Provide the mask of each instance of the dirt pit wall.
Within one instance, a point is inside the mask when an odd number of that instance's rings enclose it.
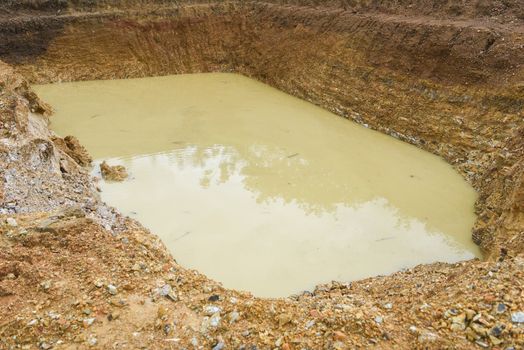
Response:
[[[131,326],[107,320],[115,298],[98,287],[92,289],[95,269],[88,261],[112,265],[101,257],[70,248],[80,244],[118,259],[111,276],[115,284],[128,286],[125,294],[142,306],[125,306],[124,320],[142,323],[151,341],[175,335],[189,344],[195,336],[199,344],[258,345],[300,349],[299,337],[305,337],[304,347],[323,348],[376,344],[409,347],[411,340],[422,346],[454,344],[465,348],[476,342],[496,346],[522,343],[522,332],[511,327],[510,310],[522,310],[523,288],[511,281],[523,271],[519,254],[524,251],[524,49],[524,31],[519,3],[465,5],[457,8],[439,7],[434,16],[419,15],[408,4],[389,7],[373,6],[361,2],[317,3],[302,1],[190,3],[154,2],[40,2],[23,7],[3,6],[0,27],[0,59],[9,64],[2,66],[2,161],[3,189],[0,193],[3,215],[24,215],[16,229],[4,227],[6,251],[0,270],[11,271],[1,275],[0,300],[8,316],[1,326],[5,336],[17,334],[29,344],[55,344],[62,335],[68,341],[88,346],[93,332],[99,346],[121,337],[123,342],[133,341]],[[99,201],[95,187],[78,159],[87,159],[79,145],[55,137],[48,132],[44,116],[49,108],[32,93],[26,83],[122,78],[211,71],[240,72],[323,107],[339,115],[421,147],[448,160],[479,192],[473,238],[483,249],[489,261],[449,265],[433,264],[382,278],[376,278],[350,284],[332,284],[291,300],[273,301],[255,299],[238,292],[224,290],[212,282],[175,264],[155,238]],[[36,267],[48,259],[59,274],[61,261],[52,250],[65,249],[84,269],[79,279],[71,269],[65,273],[71,285],[52,288],[52,305],[72,318],[65,329],[40,327],[39,331],[14,318],[24,318],[31,308],[22,301],[22,291],[32,294],[43,313],[38,325],[46,319],[48,290],[29,291],[29,285],[44,278],[57,279],[42,270],[39,277],[25,264],[34,251]],[[68,293],[97,307],[96,332],[89,327],[75,328],[82,311],[74,308],[69,314],[59,297]],[[235,321],[224,327],[201,326],[215,316],[204,314],[210,297],[222,306],[219,317],[242,315],[240,325]],[[155,282],[184,293],[176,302],[155,294]],[[193,320],[177,325],[156,314],[161,308]],[[43,236],[42,220],[49,220],[56,235],[37,244],[32,235]],[[101,235],[103,230],[114,233],[103,239],[105,246],[95,249],[90,233]],[[144,307],[151,312],[151,320],[134,320]],[[63,208],[78,207],[82,215],[62,214]],[[124,243],[131,236],[151,243]],[[228,305],[230,297],[240,300],[243,307]],[[497,336],[489,332],[503,323],[504,329]],[[385,308],[381,300],[392,300],[395,309]],[[494,312],[502,302],[509,311]],[[148,267],[128,270],[139,262]],[[112,327],[123,331],[122,335],[111,334]],[[428,7],[421,0],[415,7]],[[456,279],[466,275],[468,283]],[[167,274],[178,276],[170,281]]]

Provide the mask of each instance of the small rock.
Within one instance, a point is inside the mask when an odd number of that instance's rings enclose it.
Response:
[[[48,311],[48,315],[51,319],[55,320],[58,320],[59,319],[61,315],[55,312],[51,311],[49,313]]]
[[[55,227],[51,227],[51,226],[59,221],[59,218],[55,217],[50,217],[38,223],[37,227],[36,225],[36,230],[40,232],[55,233],[57,232]]]
[[[275,342],[275,346],[278,347],[280,347],[281,346],[283,342],[283,338],[281,337]]]
[[[44,281],[40,283],[40,287],[44,290],[49,290],[51,287],[51,281],[49,280],[45,280],[47,281]]]
[[[213,327],[217,328],[220,322],[221,318],[219,313],[217,313],[210,317],[209,324],[212,328]]]
[[[217,295],[213,295],[209,297],[208,300],[208,301],[213,302],[215,302],[219,300],[221,298]]]
[[[279,327],[281,327],[291,322],[292,318],[289,314],[281,314],[277,316],[276,319],[279,325]]]
[[[94,335],[90,335],[87,340],[87,342],[90,346],[94,346],[96,345],[98,341],[96,337]]]
[[[503,328],[499,326],[494,326],[494,327],[490,329],[490,335],[497,337],[498,337],[502,334]]]
[[[117,287],[111,284],[108,284],[107,286],[107,290],[109,294],[114,295],[118,294],[117,293]]]
[[[515,323],[524,323],[524,312],[520,311],[519,311],[511,314],[511,321]]]
[[[479,339],[481,337],[475,333],[472,329],[468,327],[465,332],[466,336],[467,339],[471,341],[475,341]]]
[[[455,316],[451,318],[452,323],[450,328],[453,330],[464,330],[466,327],[466,323],[465,325],[466,319],[466,314],[462,313],[461,315]]]
[[[224,348],[225,344],[223,342],[219,342],[211,349],[214,350],[222,350]]]
[[[487,329],[482,326],[475,323],[472,323],[470,326],[476,333],[482,336],[485,336],[487,333]]]
[[[478,340],[475,343],[479,346],[483,348],[488,348],[489,346],[490,345],[482,341]]]
[[[17,221],[13,218],[10,218],[10,217],[6,219],[7,226],[8,225],[12,227],[17,227],[18,225]]]
[[[112,321],[118,319],[120,316],[121,315],[117,312],[114,312],[110,313],[107,317],[108,321]]]
[[[159,294],[162,296],[167,296],[172,290],[171,286],[168,284],[166,284],[159,289]]]
[[[334,340],[339,341],[345,341],[347,339],[347,335],[340,331],[335,331],[333,334],[333,336]]]
[[[10,280],[12,280],[16,279],[16,278],[15,274],[11,273],[10,273],[8,274],[7,274],[6,278]]]
[[[315,320],[311,320],[307,322],[305,326],[305,329],[309,329],[315,325]]]
[[[52,345],[48,343],[44,342],[41,342],[39,346],[41,348],[39,349],[45,350],[52,349]]]
[[[505,312],[507,308],[505,304],[503,303],[499,303],[497,306],[496,312],[499,314],[503,313]]]
[[[426,331],[423,332],[422,331],[418,337],[418,341],[421,343],[435,342],[438,338],[438,337],[436,334]]]
[[[208,305],[204,307],[204,313],[209,316],[216,314],[221,312],[221,308],[217,306],[212,305]]]
[[[501,344],[503,341],[492,335],[489,335],[489,338],[492,344],[496,346]]]
[[[392,309],[392,303],[386,303],[384,306],[385,309]]]
[[[94,283],[94,285],[98,288],[99,288],[103,287],[104,283],[102,280],[96,280]]]
[[[232,324],[239,320],[240,316],[240,314],[236,311],[232,311],[229,315],[229,320],[230,324]]]
[[[111,166],[109,165],[104,161],[100,164],[100,169],[102,177],[107,181],[122,181],[128,177],[127,171],[126,170],[124,166],[120,165]]]
[[[471,309],[467,309],[465,313],[466,315],[466,320],[470,321],[471,320],[473,319],[476,314],[476,311]]]
[[[454,309],[450,309],[445,312],[445,317],[455,316],[458,315],[458,310]]]
[[[85,327],[89,327],[90,326],[94,323],[95,319],[96,318],[87,318],[83,320],[83,323]]]

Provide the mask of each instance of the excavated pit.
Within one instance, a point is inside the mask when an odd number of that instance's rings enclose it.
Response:
[[[189,344],[294,348],[343,348],[375,344],[385,349],[394,346],[408,348],[415,342],[421,347],[522,346],[524,339],[516,314],[523,309],[524,291],[518,281],[523,272],[524,227],[524,128],[523,123],[524,91],[522,6],[519,1],[488,5],[480,2],[457,6],[421,1],[411,5],[376,6],[350,3],[264,2],[225,2],[173,5],[168,2],[33,2],[2,5],[0,32],[1,86],[2,147],[0,156],[3,187],[0,191],[1,208],[4,219],[0,273],[0,306],[6,321],[0,325],[1,345],[10,348],[18,344],[41,346],[61,342],[106,348],[115,341],[168,348]],[[332,283],[317,287],[313,293],[281,300],[265,300],[222,288],[199,274],[178,266],[155,237],[136,223],[102,204],[85,168],[91,158],[74,138],[61,138],[49,132],[47,122],[48,108],[27,85],[69,81],[141,77],[200,72],[235,72],[253,78],[347,118],[438,155],[450,163],[479,194],[472,237],[485,254],[487,261],[425,265],[392,275],[344,284]],[[82,310],[95,309],[94,325]],[[64,314],[56,319],[49,312]]]
[[[74,135],[84,144],[97,163],[119,164],[128,170],[129,178],[121,183],[100,180],[101,200],[140,222],[158,235],[181,265],[198,270],[229,288],[252,292],[256,296],[283,297],[313,289],[315,285],[333,280],[349,282],[366,277],[388,274],[423,263],[464,261],[481,255],[471,238],[476,193],[450,166],[437,157],[393,138],[342,119],[317,107],[250,79],[235,74],[213,73],[120,80],[79,82],[34,86],[34,90],[56,109],[50,127],[60,135]]]

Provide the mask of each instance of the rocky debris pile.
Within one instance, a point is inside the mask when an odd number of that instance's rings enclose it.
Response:
[[[83,166],[88,166],[92,164],[92,159],[85,148],[81,145],[76,137],[72,136],[66,136],[65,138],[55,137],[52,138],[53,143],[62,151],[73,159],[78,165]]]
[[[100,169],[102,177],[106,180],[109,181],[121,181],[125,180],[128,176],[127,172],[124,166],[120,165],[111,166],[105,161],[103,161],[100,165]]]
[[[473,346],[488,348],[515,349],[524,346],[524,286],[517,281],[524,280],[524,256],[508,257],[498,262],[479,262],[424,265],[389,276],[347,283],[334,282],[318,286],[315,290],[283,299],[260,299],[243,292],[227,290],[193,270],[185,270],[175,262],[158,239],[129,218],[119,235],[109,235],[105,228],[73,207],[69,211],[51,216],[44,214],[13,215],[0,217],[0,312],[7,321],[0,323],[0,347],[55,348],[62,344],[106,348],[115,343],[125,343],[131,347],[228,349],[348,349],[359,347],[406,348],[407,343],[416,347],[469,349]]]

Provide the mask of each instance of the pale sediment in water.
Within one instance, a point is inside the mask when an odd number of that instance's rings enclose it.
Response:
[[[346,281],[393,272],[419,264],[438,261],[453,262],[480,256],[478,248],[471,240],[471,229],[475,220],[473,209],[476,193],[449,165],[439,158],[410,145],[345,120],[313,105],[243,76],[233,74],[213,73],[124,80],[82,82],[36,86],[36,92],[56,109],[51,126],[59,135],[76,135],[96,159],[124,165],[131,177],[122,183],[101,182],[102,199],[138,220],[161,237],[180,264],[198,270],[232,288],[250,291],[259,296],[282,296],[311,288],[316,284],[332,280]]]

